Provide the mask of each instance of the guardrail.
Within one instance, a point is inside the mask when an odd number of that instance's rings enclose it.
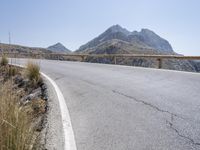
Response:
[[[102,58],[110,58],[114,60],[114,64],[117,64],[117,58],[121,58],[125,57],[132,58],[143,58],[156,59],[158,62],[158,68],[162,68],[162,65],[163,59],[170,59],[187,60],[200,60],[200,56],[191,56],[173,55],[153,55],[135,54],[64,54],[52,53],[46,54],[46,53],[41,54],[35,53],[4,53],[4,55],[6,55],[9,57],[18,58],[23,57],[27,58],[42,59],[52,59],[63,60],[63,57],[69,57],[67,58],[74,57],[79,58],[79,61],[85,61],[87,57]],[[1,53],[0,56],[2,55]]]

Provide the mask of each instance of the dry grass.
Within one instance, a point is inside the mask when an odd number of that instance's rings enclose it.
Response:
[[[18,69],[16,67],[12,66],[8,66],[7,71],[8,76],[10,77],[14,76],[18,73]]]
[[[34,86],[38,84],[41,80],[40,72],[40,68],[38,64],[34,63],[29,61],[26,66],[26,73],[25,73],[28,79],[30,80],[33,85]]]
[[[17,67],[9,65],[0,65],[0,150],[23,150],[36,149],[41,144],[37,140],[41,131],[43,127],[44,115],[46,111],[46,101],[38,97],[26,103],[22,103],[22,99],[30,94],[31,91],[40,87],[40,81],[42,81],[39,73],[40,67],[36,64],[28,62],[27,69],[21,69]],[[21,83],[27,81],[26,77],[30,80],[22,86],[18,87]],[[24,81],[16,82],[18,77],[22,77]],[[24,70],[26,76],[24,76]],[[35,86],[34,88],[33,83]]]
[[[0,60],[0,65],[2,66],[6,66],[8,64],[8,60],[6,56],[4,54]]]
[[[39,98],[37,98],[24,105],[21,103],[21,99],[31,93],[28,93],[27,88],[36,89],[39,87],[39,82],[41,81],[40,72],[39,74],[40,67],[36,64],[32,63],[28,63],[27,68],[25,71],[26,76],[30,80],[28,84],[20,88],[18,86],[15,82],[16,77],[18,77],[14,75],[22,76],[23,70],[20,69],[10,65],[0,66],[0,150],[27,150],[35,148],[39,143],[36,142],[37,137],[42,128],[41,127],[42,123],[37,124],[37,120],[40,120],[41,116],[46,112],[46,101]],[[34,83],[35,87],[32,86]]]
[[[20,150],[31,149],[31,143],[33,132],[31,126],[31,119],[27,112],[25,108],[19,106],[19,97],[14,93],[13,92],[11,81],[6,83],[0,87],[0,138],[0,149],[3,150]]]

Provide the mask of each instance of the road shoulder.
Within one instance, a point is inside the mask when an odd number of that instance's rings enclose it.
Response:
[[[41,141],[45,146],[46,149],[51,150],[59,149],[60,150],[64,149],[64,142],[63,127],[62,122],[61,113],[59,105],[59,101],[54,88],[50,82],[43,76],[44,81],[46,85],[49,88],[47,88],[49,99],[48,104],[47,121],[45,128],[42,132],[42,137],[43,141]]]

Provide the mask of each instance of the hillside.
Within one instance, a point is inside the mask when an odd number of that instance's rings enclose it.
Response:
[[[0,47],[0,52],[3,52],[1,51],[6,52],[21,53],[37,54],[48,53],[52,53],[52,52],[44,48],[31,47],[16,45],[2,44],[1,42]]]
[[[71,53],[71,51],[64,46],[64,45],[60,43],[57,43],[53,45],[48,47],[47,49],[53,52],[60,53]]]

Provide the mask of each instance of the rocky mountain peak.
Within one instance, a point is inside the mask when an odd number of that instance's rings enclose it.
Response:
[[[54,52],[61,53],[70,53],[71,51],[64,46],[64,45],[59,42],[53,45],[48,47],[47,49]]]
[[[141,29],[141,33],[147,33],[156,34],[154,32],[146,28],[142,28],[144,29]]]
[[[115,25],[114,25],[107,29],[107,32],[114,33],[118,33],[116,32],[122,33],[126,35],[128,35],[132,32],[130,32],[126,29],[121,27],[121,26],[117,24]]]
[[[55,46],[60,46],[64,47],[64,45],[63,45],[59,42],[54,45]]]

